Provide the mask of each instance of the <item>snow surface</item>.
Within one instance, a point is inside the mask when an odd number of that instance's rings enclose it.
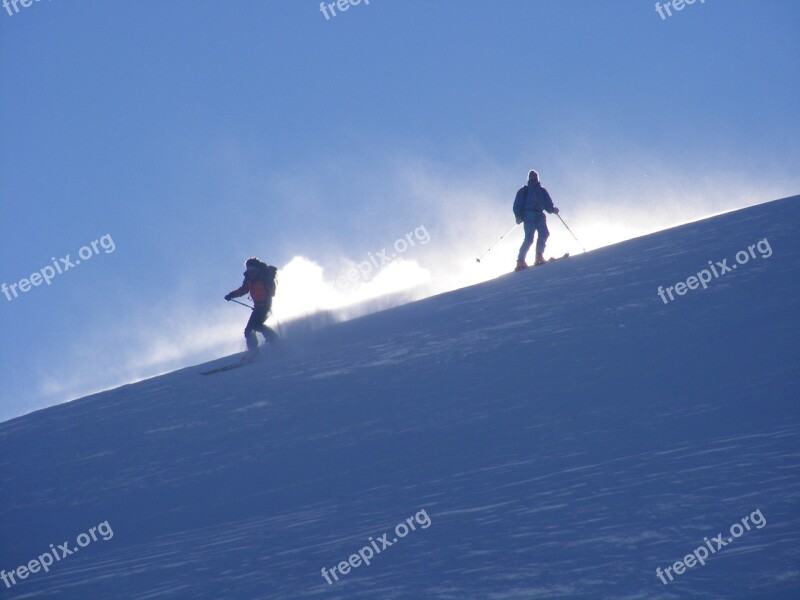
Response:
[[[800,598],[800,410],[800,253],[800,196],[715,217],[291,338],[282,357],[208,377],[198,372],[236,359],[231,357],[60,405],[0,424],[0,568],[10,571],[107,519],[114,533],[8,589],[0,583],[0,598],[516,598]],[[766,237],[773,251],[666,305],[655,291],[684,279]],[[655,574],[758,509],[768,524],[750,531],[665,587]],[[320,575],[393,527],[424,508],[431,521],[331,585]]]

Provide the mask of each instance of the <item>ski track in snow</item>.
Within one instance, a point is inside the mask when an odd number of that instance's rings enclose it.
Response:
[[[87,547],[2,593],[9,598],[521,598],[800,598],[800,430],[798,426],[800,290],[800,197],[716,217],[324,329],[289,341],[283,357],[203,378],[197,373],[234,359],[223,359],[75,401],[0,424],[0,566],[8,571],[107,519],[115,536]],[[656,287],[672,285],[766,237],[774,251],[664,306]],[[666,568],[758,508],[768,525],[751,531],[664,587],[654,571]],[[319,569],[331,568],[424,507],[431,527],[417,530],[329,587]]]

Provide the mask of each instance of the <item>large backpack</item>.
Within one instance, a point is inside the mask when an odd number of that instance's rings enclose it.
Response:
[[[261,279],[264,283],[270,297],[274,297],[276,292],[277,284],[277,267],[267,265],[262,262],[261,267],[262,274]]]

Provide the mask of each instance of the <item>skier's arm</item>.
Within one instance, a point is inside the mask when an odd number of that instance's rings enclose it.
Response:
[[[524,196],[523,192],[524,188],[521,188],[517,193],[515,199],[513,207],[514,216],[518,223],[522,217],[522,213]]]
[[[555,207],[553,202],[550,196],[548,191],[546,189],[542,188],[544,199],[544,210],[549,213],[559,213],[558,209]]]
[[[245,279],[241,287],[229,293],[228,296],[235,298],[241,297],[249,293],[250,289],[250,282]]]

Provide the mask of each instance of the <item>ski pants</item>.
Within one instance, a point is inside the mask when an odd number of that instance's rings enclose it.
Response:
[[[263,305],[257,305],[252,312],[245,328],[244,333],[248,350],[252,350],[258,347],[258,340],[255,332],[260,332],[264,337],[267,342],[273,343],[277,342],[278,338],[277,334],[270,328],[264,325],[271,307],[271,302]]]
[[[529,250],[533,243],[534,233],[538,232],[538,236],[536,246],[536,254],[543,254],[549,234],[545,215],[543,213],[535,215],[534,220],[526,220],[524,223],[524,232],[525,236],[519,251],[518,258],[519,261],[524,261]]]

